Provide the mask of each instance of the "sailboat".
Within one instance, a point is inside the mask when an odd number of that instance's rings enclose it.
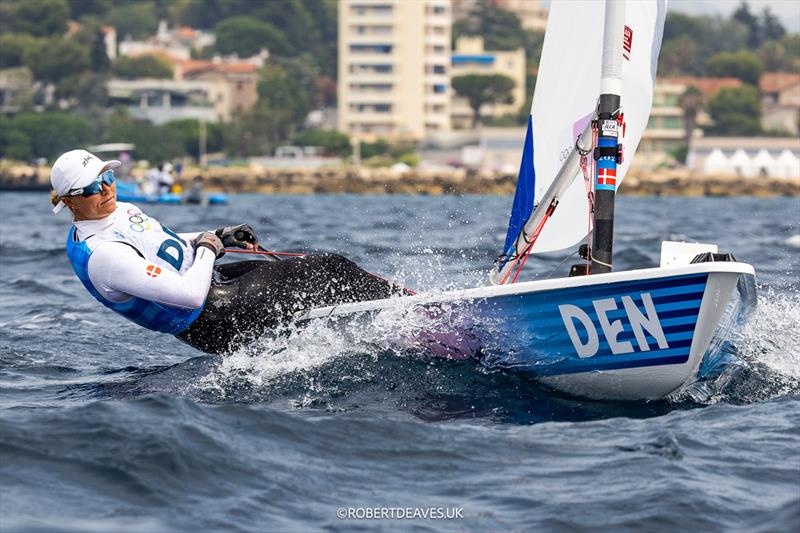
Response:
[[[717,358],[734,325],[745,318],[756,304],[754,267],[738,261],[712,244],[663,242],[659,267],[615,272],[612,260],[614,201],[648,121],[666,10],[665,0],[609,0],[605,2],[552,2],[506,240],[489,276],[492,285],[426,296],[422,295],[320,308],[299,314],[298,321],[367,317],[399,307],[441,317],[445,306],[458,311],[446,316],[469,316],[469,321],[452,320],[449,336],[440,331],[427,337],[433,344],[445,345],[457,356],[460,348],[474,349],[483,364],[530,374],[547,386],[577,396],[603,400],[658,400],[678,393],[702,377],[702,370]],[[584,259],[561,278],[517,282],[519,274],[530,255],[573,248],[588,236],[580,251]]]

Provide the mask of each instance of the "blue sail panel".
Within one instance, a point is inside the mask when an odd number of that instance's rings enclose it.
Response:
[[[506,257],[514,254],[514,244],[519,234],[532,213],[534,206],[535,180],[532,120],[529,115],[527,130],[514,200],[509,222],[508,230],[502,254]]]

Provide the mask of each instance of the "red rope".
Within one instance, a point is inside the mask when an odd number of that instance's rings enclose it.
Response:
[[[518,276],[528,257],[546,222],[556,207],[551,205],[534,233],[531,241],[526,248],[522,256],[519,256],[513,261],[512,266],[508,271],[500,283],[501,285],[505,284],[512,271],[515,270],[515,266],[522,258],[522,261],[516,269],[516,271],[515,275],[511,281],[512,284],[515,283]]]
[[[225,249],[225,253],[240,253],[258,255],[288,256],[289,257],[303,257],[307,254],[282,252],[266,251],[245,250],[235,249]]]
[[[530,244],[527,248],[525,252],[513,278],[511,282],[512,284],[516,282],[518,276],[522,270],[527,259],[535,243],[538,238],[545,223],[549,217],[549,211],[543,218],[537,229],[537,230]]]

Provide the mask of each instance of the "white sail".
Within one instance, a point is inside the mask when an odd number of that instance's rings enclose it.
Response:
[[[538,202],[548,188],[574,146],[575,140],[595,111],[600,91],[605,2],[560,0],[552,3],[532,107],[534,169],[536,178],[535,198]],[[626,45],[623,49],[623,81],[621,95],[623,109],[627,125],[624,139],[625,159],[617,171],[617,185],[623,180],[649,119],[658,56],[661,44],[667,0],[635,0],[625,2]],[[586,236],[589,222],[588,203],[583,179],[579,177],[560,198],[560,202],[552,217],[545,225],[531,253],[559,250],[573,246]]]

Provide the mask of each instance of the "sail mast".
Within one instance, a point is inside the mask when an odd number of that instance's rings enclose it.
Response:
[[[597,170],[595,178],[595,207],[591,273],[611,272],[612,267],[612,257],[614,214],[617,179],[617,165],[622,162],[619,140],[620,126],[620,107],[623,71],[623,40],[625,24],[625,0],[607,0],[605,7],[605,21],[602,56],[601,91],[598,107],[598,141],[594,153]]]

